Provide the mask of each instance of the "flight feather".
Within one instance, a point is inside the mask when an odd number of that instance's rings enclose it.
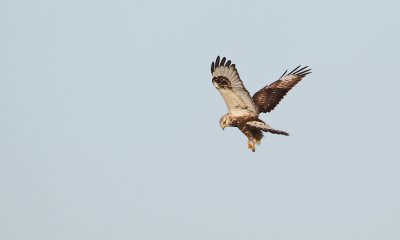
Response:
[[[249,93],[245,87],[234,64],[231,64],[231,61],[226,61],[226,57],[220,59],[219,55],[214,63],[211,64],[212,81],[215,86],[222,96],[227,106],[229,113],[237,116],[250,114],[255,116],[258,115],[257,108],[252,99]]]
[[[259,112],[269,112],[273,110],[290,90],[308,74],[311,73],[311,69],[308,68],[308,66],[304,67],[299,66],[290,72],[285,71],[283,75],[276,81],[271,84],[264,87],[254,94],[252,98]]]

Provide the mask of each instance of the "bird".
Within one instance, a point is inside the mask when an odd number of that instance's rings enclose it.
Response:
[[[221,59],[219,55],[211,65],[212,82],[221,95],[229,111],[220,118],[219,124],[222,129],[229,127],[236,127],[248,138],[247,147],[255,153],[256,145],[260,144],[263,137],[263,132],[289,136],[287,132],[273,128],[259,118],[260,113],[268,113],[275,109],[275,108],[290,90],[306,76],[311,73],[311,69],[307,66],[303,67],[299,65],[291,71],[286,70],[276,81],[262,88],[251,97],[249,92],[245,87],[240,77],[236,67],[232,62],[225,57]]]

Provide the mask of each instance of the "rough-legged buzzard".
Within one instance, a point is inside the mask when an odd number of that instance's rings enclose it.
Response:
[[[269,132],[274,134],[289,135],[287,132],[275,129],[271,127],[263,121],[259,119],[259,113],[266,113],[272,111],[284,97],[290,89],[291,89],[308,74],[311,73],[311,68],[299,66],[290,72],[285,71],[279,79],[271,84],[264,87],[257,92],[251,98],[249,93],[244,86],[240,78],[234,63],[233,65],[229,59],[227,62],[225,57],[221,58],[218,56],[215,62],[211,63],[212,82],[222,96],[228,108],[228,113],[221,117],[220,122],[221,128],[230,127],[237,127],[248,137],[248,148],[254,152],[256,144],[260,144],[264,132]]]

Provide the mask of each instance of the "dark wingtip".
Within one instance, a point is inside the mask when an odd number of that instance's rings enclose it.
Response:
[[[292,74],[294,75],[298,75],[302,77],[303,77],[311,73],[311,68],[310,70],[309,66],[302,67],[300,64],[299,66],[298,66],[290,72],[286,74],[287,71],[285,71],[285,72],[281,77],[281,78],[285,76],[285,75],[287,76]]]
[[[232,64],[231,60],[227,60],[226,56],[225,58],[224,56],[221,60],[220,56],[217,56],[216,60],[214,60],[216,61],[211,63],[211,73],[213,73],[216,69],[217,68],[221,66],[231,67],[235,68],[235,64]]]
[[[293,72],[297,72],[295,71],[301,67],[301,65],[298,66],[289,73],[287,74],[289,75],[295,73]]]
[[[281,79],[284,75],[285,77],[285,73],[286,74],[288,70],[286,70],[280,77]]]
[[[311,68],[310,70],[309,66],[306,66],[302,68],[297,71],[296,71],[295,75],[296,74],[303,77],[311,73]]]
[[[223,57],[220,63],[220,66],[224,66],[226,59],[227,58]]]

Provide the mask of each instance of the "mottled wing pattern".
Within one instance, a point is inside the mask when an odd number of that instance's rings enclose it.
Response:
[[[261,130],[265,132],[268,132],[276,134],[284,135],[288,136],[289,134],[287,132],[280,130],[275,129],[271,127],[267,124],[265,122],[259,121],[248,121],[250,122],[246,122],[246,124],[247,126]]]
[[[289,73],[287,73],[287,69],[284,73],[278,80],[271,84],[263,88],[254,94],[252,98],[254,102],[257,107],[259,112],[269,112],[273,110],[290,90],[308,74],[311,73],[311,69],[308,68],[308,66],[304,67],[299,66]]]
[[[240,78],[237,70],[235,64],[231,64],[231,60],[227,61],[224,56],[221,60],[219,56],[218,56],[215,62],[211,63],[212,82],[222,96],[228,108],[230,114],[238,116],[247,115],[253,115],[257,116],[258,114],[257,108],[252,99],[249,93],[244,86]]]

